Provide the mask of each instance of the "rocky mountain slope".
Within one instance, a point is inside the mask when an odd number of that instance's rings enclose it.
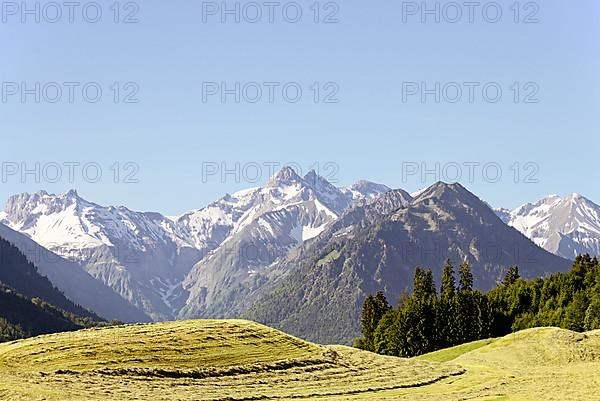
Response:
[[[177,218],[168,218],[158,213],[135,212],[125,207],[102,206],[84,199],[73,190],[59,196],[42,192],[12,196],[0,216],[0,221],[56,255],[82,267],[87,273],[131,304],[125,320],[144,320],[145,314],[156,320],[172,319],[180,315],[206,315],[226,306],[212,308],[212,295],[204,297],[204,289],[222,285],[224,276],[231,287],[230,294],[235,294],[236,283],[244,281],[266,265],[265,256],[271,262],[295,246],[317,235],[351,205],[368,201],[389,188],[363,180],[349,189],[338,189],[312,171],[300,178],[291,168],[284,168],[263,187],[245,190],[222,198],[204,208],[189,212]],[[78,291],[67,271],[78,271],[72,266],[67,267],[61,262],[57,268],[42,264],[41,269],[58,286],[71,290],[70,297],[83,304],[91,305],[89,295],[100,296],[100,288],[90,291],[88,280],[78,272],[83,287]],[[207,269],[197,264],[210,255],[213,266]],[[93,309],[107,315],[105,308],[94,304]],[[227,260],[225,264],[214,267],[214,260]]]
[[[7,241],[26,257],[28,261],[35,265],[39,274],[48,278],[53,285],[69,299],[74,301],[90,311],[94,311],[103,318],[109,320],[117,320],[125,322],[143,322],[150,321],[149,317],[103,283],[90,275],[77,263],[68,260],[41,246],[25,235],[15,231],[0,223],[0,237]]]
[[[42,192],[33,194],[24,194],[11,197],[6,205],[2,221],[13,229],[26,235],[39,244],[61,256],[79,264],[91,275],[110,287],[133,305],[156,319],[170,318],[172,314],[165,302],[171,283],[181,281],[192,265],[199,259],[200,251],[189,244],[174,222],[157,213],[138,213],[123,207],[104,207],[83,199],[74,191],[57,196]]]
[[[102,319],[94,313],[74,303],[68,299],[45,277],[39,274],[36,268],[19,249],[4,239],[0,237],[0,341],[8,341],[29,336],[60,331],[66,331],[78,329],[88,325],[100,323]]]
[[[299,336],[320,342],[347,342],[359,334],[359,312],[365,296],[382,289],[390,301],[395,303],[403,291],[409,291],[415,266],[431,267],[438,282],[445,259],[450,258],[456,265],[465,259],[472,265],[476,288],[484,290],[491,288],[502,278],[510,265],[518,265],[523,277],[536,277],[569,269],[569,262],[540,248],[515,229],[504,224],[485,203],[458,184],[437,183],[419,194],[406,205],[389,201],[399,195],[394,191],[386,194],[371,204],[351,210],[314,241],[308,243],[273,266],[273,270],[289,270],[290,274],[277,282],[247,313],[247,317],[285,330]]]
[[[507,223],[523,233],[537,244],[550,252],[569,259],[573,259],[579,254],[588,253],[593,256],[600,256],[600,206],[579,194],[572,194],[564,197],[553,195],[544,198],[536,202],[523,205],[511,211],[504,209],[497,209],[498,215]]]
[[[293,248],[317,236],[341,215],[350,205],[355,196],[351,198],[322,178],[311,172],[305,177],[299,176],[290,168],[281,171],[269,181],[266,186],[251,193],[254,198],[253,205],[238,222],[230,235],[217,250],[196,264],[183,283],[184,288],[189,294],[185,306],[180,313],[180,317],[230,317],[237,316],[250,305],[252,298],[251,294],[259,291],[272,274],[269,267]]]

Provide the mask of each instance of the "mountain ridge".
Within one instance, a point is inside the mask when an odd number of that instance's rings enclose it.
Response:
[[[373,236],[373,242],[362,244],[364,252],[376,258],[386,258],[403,251],[404,257],[396,261],[405,275],[414,268],[409,263],[431,263],[430,258],[439,266],[446,253],[458,261],[466,256],[480,262],[494,254],[506,264],[527,261],[540,251],[524,238],[509,234],[519,246],[512,250],[491,240],[477,241],[478,236],[502,236],[506,229],[496,221],[490,233],[480,233],[486,222],[498,218],[507,223],[511,213],[503,208],[494,210],[460,184],[438,182],[411,195],[405,191],[362,180],[347,188],[337,188],[312,170],[302,177],[291,168],[284,168],[272,176],[265,185],[228,194],[206,206],[175,217],[167,217],[155,212],[135,212],[124,206],[104,206],[85,200],[74,189],[56,196],[44,191],[10,197],[4,212],[0,213],[0,222],[10,225],[10,230],[49,248],[48,252],[82,268],[77,274],[91,288],[90,278],[106,288],[89,291],[77,290],[74,278],[66,279],[70,272],[78,271],[75,267],[54,269],[48,264],[40,266],[41,270],[73,299],[97,311],[92,292],[108,290],[131,306],[125,321],[142,320],[148,315],[154,320],[201,317],[236,317],[255,304],[282,279],[296,268],[289,261],[302,265],[300,258],[333,258],[334,244]],[[503,272],[491,261],[484,287],[489,288]],[[454,218],[469,222],[468,226],[454,227],[448,222]],[[386,276],[383,267],[378,269],[380,282]],[[419,231],[430,235],[429,239],[419,238]],[[392,236],[399,238],[393,247],[389,241]],[[380,243],[378,234],[391,237]],[[110,303],[104,302],[102,312],[109,310]],[[565,243],[564,235],[556,241]]]
[[[538,245],[553,253],[566,258],[573,259],[579,254],[588,253],[593,256],[600,256],[600,206],[578,193],[573,193],[563,197],[556,195],[549,195],[537,201],[522,205],[512,210],[498,209],[496,211],[506,223],[514,227],[530,238]]]
[[[472,266],[476,287],[483,290],[490,289],[502,279],[509,266],[518,265],[523,277],[532,278],[568,269],[569,262],[541,249],[515,229],[504,224],[486,204],[459,184],[436,183],[419,194],[403,207],[382,210],[381,214],[367,212],[359,207],[348,212],[313,242],[306,243],[298,252],[282,259],[274,269],[288,270],[295,266],[291,273],[274,285],[249,309],[244,317],[270,325],[307,339],[325,343],[342,342],[347,343],[359,334],[359,312],[366,295],[381,290],[394,303],[404,291],[410,291],[415,266],[431,267],[438,283],[444,261],[449,257],[456,265],[466,259]],[[365,207],[377,210],[375,202]],[[359,217],[352,220],[351,213]]]
[[[8,199],[4,212],[0,213],[0,221],[13,230],[23,234],[51,252],[81,266],[89,274],[154,320],[173,319],[185,304],[188,293],[182,285],[197,263],[216,250],[232,236],[244,236],[253,231],[270,238],[273,228],[278,226],[282,237],[275,240],[274,246],[279,250],[269,252],[274,255],[282,254],[290,248],[319,234],[325,225],[332,221],[354,202],[375,196],[376,192],[388,188],[377,184],[364,182],[354,188],[352,193],[337,188],[312,171],[302,178],[292,168],[284,168],[269,179],[265,186],[241,191],[225,196],[203,208],[194,210],[175,218],[170,218],[154,212],[135,212],[123,206],[102,206],[84,199],[74,189],[58,195],[50,194],[43,190],[36,193],[15,195]],[[293,194],[287,199],[286,192],[295,185],[301,185],[305,190],[291,205]],[[311,196],[315,199],[311,218],[304,216],[300,211]],[[62,272],[48,276],[64,285],[66,281]],[[361,187],[368,191],[364,196],[360,194]],[[73,291],[74,298],[83,296]]]

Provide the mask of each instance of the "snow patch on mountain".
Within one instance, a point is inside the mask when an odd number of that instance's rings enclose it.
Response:
[[[593,256],[600,255],[600,206],[579,194],[575,193],[564,197],[556,195],[550,195],[536,202],[523,205],[509,212],[505,209],[496,209],[496,213],[507,223],[523,233],[538,245],[553,253],[572,260],[577,254],[588,253]]]
[[[241,243],[252,244],[259,243],[259,249],[269,254],[264,260],[245,261],[238,258],[230,261],[229,271],[252,271],[251,276],[259,280],[264,266],[273,264],[276,259],[292,248],[319,235],[348,209],[360,202],[372,200],[389,191],[388,187],[362,180],[348,188],[337,188],[312,170],[302,178],[293,169],[286,167],[274,175],[263,187],[251,188],[226,195],[205,207],[188,212],[176,217],[166,217],[158,213],[135,212],[125,207],[104,206],[85,200],[74,189],[58,196],[42,191],[36,193],[16,195],[10,198],[0,216],[1,222],[65,258],[79,264],[92,276],[106,285],[156,320],[175,318],[180,308],[188,301],[187,289],[194,286],[199,277],[212,281],[210,275],[197,273],[195,267],[198,263],[218,255],[228,260],[227,252]]]

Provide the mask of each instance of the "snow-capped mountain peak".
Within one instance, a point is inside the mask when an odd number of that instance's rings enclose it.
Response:
[[[348,188],[342,189],[353,202],[364,201],[364,200],[369,201],[373,200],[379,197],[383,194],[392,190],[388,186],[364,180],[359,180]]]
[[[234,222],[229,234],[222,244],[207,257],[198,262],[182,284],[190,295],[179,316],[220,316],[229,308],[241,308],[246,299],[246,291],[251,292],[254,285],[265,280],[271,273],[268,268],[277,258],[282,257],[291,249],[317,236],[331,224],[352,204],[344,193],[312,170],[302,178],[290,167],[283,169],[270,179],[266,186],[248,194],[250,200],[240,217]],[[232,305],[231,291],[236,291],[236,306]]]
[[[88,273],[108,286],[156,320],[175,318],[184,307],[196,311],[196,306],[219,305],[221,284],[259,279],[273,262],[291,249],[317,236],[360,200],[373,199],[390,188],[365,181],[358,182],[349,189],[339,189],[312,170],[302,178],[290,167],[285,167],[272,176],[264,186],[228,194],[207,206],[176,217],[166,217],[158,213],[135,212],[123,206],[103,206],[86,200],[73,190],[57,195],[41,192],[13,196],[8,201],[4,212],[0,214],[0,221],[61,256],[81,265]],[[250,260],[235,253],[243,243],[269,257]],[[210,288],[208,298],[201,302],[204,292],[203,288]],[[214,280],[215,276],[221,277],[224,281]]]
[[[595,255],[600,255],[600,206],[578,193],[573,193],[566,196],[550,195],[541,199],[537,202],[525,204],[508,213],[504,210],[496,210],[497,214],[510,225],[517,229],[530,238],[539,245],[550,251],[566,258],[573,259],[577,254],[588,253]]]
[[[33,194],[25,193],[10,197],[6,204],[2,217],[2,222],[14,229],[23,232],[40,244],[44,246],[57,242],[75,244],[97,242],[112,245],[109,238],[101,233],[92,223],[91,212],[97,205],[86,201],[78,195],[74,189],[60,195],[50,194],[45,191],[41,191]]]
[[[271,177],[269,181],[268,186],[275,186],[286,185],[290,186],[302,182],[303,180],[296,172],[294,169],[288,166],[285,166],[279,171]]]

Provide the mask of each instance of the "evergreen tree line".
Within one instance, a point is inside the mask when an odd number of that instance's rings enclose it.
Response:
[[[451,261],[447,260],[443,269],[441,286],[438,294],[431,270],[425,270],[419,267],[415,270],[412,295],[403,294],[395,308],[391,308],[382,292],[366,297],[361,315],[362,337],[354,342],[356,347],[386,355],[411,357],[476,340],[502,336],[522,329],[545,326],[554,326],[576,331],[583,331],[600,329],[600,261],[587,255],[576,257],[570,272],[555,274],[546,278],[527,281],[520,277],[518,267],[510,267],[502,283],[484,295],[473,287],[473,275],[469,265],[465,260],[458,269],[458,284],[455,279],[456,273]]]
[[[16,247],[0,237],[0,342],[9,341],[42,334],[74,330],[89,327],[117,324],[120,322],[107,322],[95,314],[72,302],[65,295],[52,285],[47,277],[40,275],[35,265],[29,262],[25,255]]]

